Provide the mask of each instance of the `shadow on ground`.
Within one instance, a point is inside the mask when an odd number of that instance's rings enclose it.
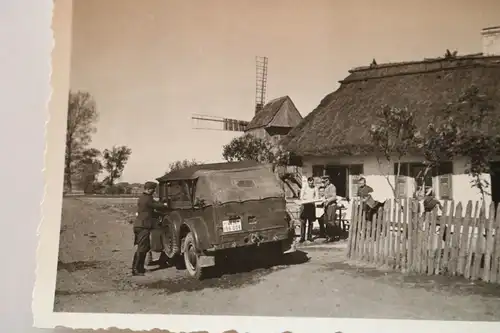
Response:
[[[277,263],[254,261],[236,261],[230,260],[224,265],[211,272],[208,278],[200,281],[187,277],[183,277],[140,284],[141,288],[162,290],[165,294],[170,294],[185,291],[197,291],[209,288],[224,289],[232,289],[255,284],[259,282],[263,277],[270,274],[275,271],[284,269],[290,266],[306,263],[310,259],[304,251],[295,251],[294,252],[285,254],[282,261]]]
[[[500,286],[497,284],[478,281],[473,282],[458,276],[434,275],[430,276],[413,274],[404,274],[400,272],[391,270],[384,270],[372,267],[362,267],[344,262],[336,262],[325,265],[323,269],[334,271],[340,271],[341,274],[347,274],[355,278],[368,278],[377,282],[386,283],[393,285],[398,285],[404,288],[421,288],[428,291],[437,292],[446,292],[464,295],[477,295],[485,297],[500,298]]]
[[[290,266],[306,263],[310,260],[306,252],[298,250],[293,252],[285,254],[279,262],[244,260],[230,260],[213,270],[207,278],[200,281],[189,277],[185,271],[178,272],[182,275],[159,280],[154,276],[147,276],[131,280],[114,277],[109,277],[109,281],[114,281],[114,287],[97,290],[56,290],[55,294],[60,296],[75,295],[94,295],[107,292],[126,291],[142,289],[154,289],[165,294],[171,294],[182,292],[199,291],[205,289],[233,289],[256,284],[264,277],[276,271],[284,269]],[[84,262],[58,263],[58,270],[65,270],[70,273],[78,271],[90,270],[104,268],[106,263],[102,262]],[[174,267],[159,269],[153,269],[149,271],[176,270]]]

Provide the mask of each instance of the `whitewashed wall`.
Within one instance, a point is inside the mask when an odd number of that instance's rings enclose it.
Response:
[[[388,175],[389,181],[394,187],[395,177],[393,173],[393,162],[390,163],[382,158],[379,163],[375,157],[348,157],[333,158],[323,157],[311,157],[303,159],[303,173],[304,177],[312,176],[312,165],[338,165],[363,164],[364,168],[364,173],[363,175],[366,179],[368,184],[374,189],[376,199],[381,200],[390,199],[394,198],[393,192],[385,175]],[[453,161],[452,192],[452,197],[456,204],[461,201],[464,213],[468,200],[477,201],[481,201],[481,196],[479,190],[471,186],[471,177],[465,173],[466,165],[466,158]],[[405,157],[401,162],[422,162],[422,158],[417,157]],[[414,193],[414,183],[411,181],[407,181],[407,193]],[[491,202],[491,198],[488,194],[485,199],[487,211]],[[489,174],[484,174],[483,178],[489,182],[490,178]],[[352,177],[350,177],[348,186],[351,187],[352,181]],[[434,184],[439,183],[434,180]]]

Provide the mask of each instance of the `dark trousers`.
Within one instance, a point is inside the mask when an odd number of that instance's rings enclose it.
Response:
[[[304,204],[303,207],[302,212],[300,216],[301,224],[301,233],[300,240],[302,241],[306,239],[306,226],[307,228],[307,238],[308,240],[312,240],[312,235],[313,223],[316,219],[315,209],[316,209],[315,205],[313,204]]]
[[[316,220],[318,220],[320,237],[324,237],[326,235],[325,226],[325,214],[323,215]]]
[[[326,227],[327,235],[329,239],[340,238],[341,234],[341,228],[339,219],[337,218],[336,213],[337,207],[336,202],[333,202],[325,208],[326,223]]]
[[[146,228],[134,227],[134,243],[137,247],[136,251],[134,255],[132,266],[132,271],[135,273],[144,273],[145,269],[144,267],[147,254],[151,250],[150,243],[150,230]]]

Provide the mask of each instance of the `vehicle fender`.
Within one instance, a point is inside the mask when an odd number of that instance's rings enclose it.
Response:
[[[184,224],[189,228],[193,235],[195,240],[196,248],[200,250],[205,250],[209,248],[210,244],[208,230],[206,224],[203,219],[204,218],[198,217],[193,217],[195,218],[186,219],[183,224]]]

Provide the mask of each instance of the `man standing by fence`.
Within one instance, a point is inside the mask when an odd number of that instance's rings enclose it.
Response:
[[[150,232],[155,223],[154,216],[154,210],[165,208],[168,204],[156,202],[153,197],[153,193],[156,191],[157,183],[148,181],[150,182],[145,182],[143,194],[139,197],[137,207],[137,215],[134,224],[134,245],[137,245],[136,251],[134,255],[132,267],[132,275],[144,275],[145,271],[144,267],[147,254],[150,250]]]

